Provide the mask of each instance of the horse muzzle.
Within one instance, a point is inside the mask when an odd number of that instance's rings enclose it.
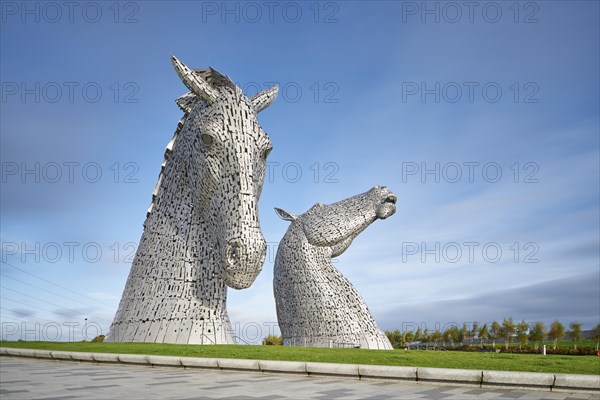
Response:
[[[385,219],[394,214],[396,209],[397,196],[393,193],[386,187],[377,187],[373,189],[377,194],[379,198],[379,202],[376,206],[375,211],[377,218],[381,219]]]
[[[228,241],[225,247],[223,261],[223,276],[228,287],[236,289],[245,289],[250,287],[262,269],[266,254],[266,243],[261,234],[260,239],[248,242],[243,241],[239,239],[235,239]]]

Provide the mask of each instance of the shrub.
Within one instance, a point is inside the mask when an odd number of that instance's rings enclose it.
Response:
[[[282,345],[283,340],[281,336],[270,335],[263,339],[262,344],[265,345],[273,345],[278,346]]]
[[[534,346],[510,346],[507,348],[503,347],[494,349],[492,346],[486,345],[482,346],[478,345],[464,345],[462,346],[455,346],[446,348],[445,350],[471,352],[483,352],[496,350],[503,353],[530,354],[541,354],[541,348],[536,349]],[[576,349],[572,348],[558,347],[554,350],[551,346],[547,346],[546,354],[567,355],[595,355],[595,350],[591,347],[579,347]]]
[[[92,342],[103,342],[105,338],[105,335],[100,335],[98,336],[97,336],[90,341]]]

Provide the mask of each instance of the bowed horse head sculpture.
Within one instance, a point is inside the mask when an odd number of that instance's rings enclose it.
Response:
[[[330,205],[317,204],[299,217],[280,209],[275,209],[279,216],[292,223],[279,245],[274,268],[274,290],[278,320],[285,345],[325,347],[359,347],[373,349],[392,349],[390,342],[377,325],[361,296],[352,285],[332,264],[331,258],[341,255],[358,235],[377,219],[385,219],[395,213],[397,197],[387,187],[375,187],[367,192]]]
[[[249,288],[261,270],[266,252],[266,243],[259,226],[258,205],[264,179],[267,157],[272,147],[271,141],[257,121],[257,114],[272,104],[278,93],[277,85],[249,98],[227,77],[212,69],[192,70],[172,55],[172,63],[178,75],[190,91],[176,100],[184,114],[165,152],[165,157],[144,226],[144,231],[107,341],[135,341],[177,343],[234,343],[226,308],[226,286],[237,289]]]
[[[260,229],[258,218],[258,203],[264,179],[266,159],[272,147],[271,141],[257,121],[257,113],[268,107],[274,101],[278,90],[276,86],[248,99],[230,79],[213,70],[191,70],[172,55],[172,61],[177,73],[190,91],[176,101],[185,113],[190,113],[181,131],[189,153],[187,169],[190,193],[199,213],[204,216],[213,237],[217,237],[217,253],[221,256],[222,272],[227,285],[236,289],[248,288],[261,270],[266,252],[266,243]]]

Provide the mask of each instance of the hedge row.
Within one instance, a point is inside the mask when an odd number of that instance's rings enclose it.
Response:
[[[475,345],[464,345],[460,346],[447,346],[429,347],[429,349],[434,350],[459,351],[474,352],[493,352],[527,354],[539,354],[543,351],[541,346],[536,350],[534,346],[524,346],[520,348],[517,346],[509,346],[508,349],[500,345],[495,347],[487,345],[483,347]],[[580,347],[576,349],[570,348],[561,348],[557,347],[556,349],[546,346],[546,354],[569,355],[596,355],[596,350],[592,347]],[[419,349],[424,349],[424,347],[420,345]]]

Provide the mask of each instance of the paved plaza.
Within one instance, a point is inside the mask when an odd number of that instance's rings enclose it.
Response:
[[[510,400],[515,399],[530,400],[553,399],[598,399],[598,395],[558,393],[535,391],[500,390],[377,381],[365,381],[280,374],[274,374],[160,367],[150,367],[126,365],[81,363],[23,358],[0,357],[0,400],[17,399],[125,399],[129,400],[146,399],[322,399],[418,399],[443,400],[496,399]]]

